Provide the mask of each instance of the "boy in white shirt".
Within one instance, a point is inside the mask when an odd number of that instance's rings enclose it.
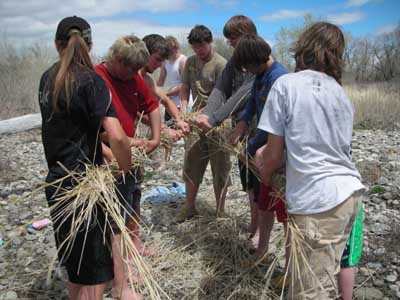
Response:
[[[268,146],[263,149],[261,165],[261,179],[267,186],[271,185],[272,175],[286,161],[286,197],[289,216],[289,222],[296,225],[304,239],[297,247],[291,247],[291,257],[298,256],[297,267],[292,260],[291,265],[289,299],[330,299],[330,292],[335,290],[334,277],[340,269],[340,260],[353,223],[358,212],[360,203],[359,192],[363,190],[360,175],[351,160],[351,147],[353,120],[353,108],[341,85],[343,54],[345,45],[343,33],[337,26],[323,22],[318,22],[305,30],[300,36],[295,47],[296,73],[281,76],[271,89],[258,126],[269,133]],[[283,157],[285,147],[287,158]],[[302,261],[303,253],[306,259]]]

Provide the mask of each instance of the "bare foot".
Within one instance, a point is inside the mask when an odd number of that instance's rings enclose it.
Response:
[[[128,287],[126,287],[121,290],[114,288],[111,291],[111,297],[116,300],[142,300],[144,299],[143,295],[136,293],[135,293],[133,289]]]

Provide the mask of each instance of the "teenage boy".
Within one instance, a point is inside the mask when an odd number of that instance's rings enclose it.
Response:
[[[188,138],[185,147],[185,155],[183,171],[183,177],[185,182],[186,192],[186,196],[184,205],[178,217],[177,221],[182,221],[197,214],[195,207],[196,196],[204,175],[209,160],[210,161],[213,178],[213,184],[216,201],[216,207],[217,215],[223,212],[227,188],[231,184],[230,179],[230,171],[231,167],[229,154],[203,134],[199,134]],[[208,28],[202,25],[196,25],[190,32],[188,36],[188,41],[192,48],[195,54],[187,59],[182,76],[182,82],[180,95],[182,111],[186,111],[190,93],[192,92],[194,100],[192,111],[197,112],[201,111],[206,104],[218,77],[220,76],[226,63],[225,59],[213,50],[212,43],[212,33]]]
[[[262,154],[261,178],[265,185],[270,186],[273,174],[281,165],[284,160],[284,151],[286,147],[286,202],[292,229],[296,229],[296,246],[294,246],[294,236],[292,231],[291,257],[298,257],[296,263],[292,260],[288,295],[290,299],[331,299],[335,286],[334,276],[340,271],[340,260],[353,223],[359,210],[360,202],[359,194],[364,188],[361,182],[360,175],[351,160],[351,147],[354,109],[341,85],[341,81],[345,43],[343,34],[337,26],[324,22],[317,22],[306,29],[300,36],[295,46],[296,73],[285,75],[276,81],[270,92],[259,123],[259,128],[268,132],[268,146]]]
[[[151,34],[146,36],[142,39],[146,46],[150,54],[147,64],[142,67],[139,71],[139,75],[141,76],[153,93],[155,97],[159,99],[161,103],[165,106],[167,114],[169,111],[170,118],[175,118],[175,124],[176,128],[180,130],[184,133],[188,133],[190,129],[188,124],[182,120],[180,114],[179,109],[174,101],[156,85],[154,81],[149,74],[151,74],[160,67],[167,58],[169,54],[169,50],[167,42],[165,38],[160,35],[156,34]],[[170,129],[169,131],[174,140],[179,139],[179,134],[174,131]]]
[[[95,67],[95,71],[104,79],[110,92],[112,98],[112,102],[122,126],[126,134],[129,138],[132,147],[143,147],[147,153],[151,152],[159,145],[160,139],[160,113],[157,102],[152,93],[138,73],[138,70],[144,66],[148,61],[149,55],[145,45],[140,39],[133,35],[129,35],[116,40],[110,48],[105,61]],[[140,209],[140,202],[141,192],[140,185],[141,177],[136,170],[132,170],[130,175],[126,177],[126,192],[128,196],[126,198],[127,208],[134,218],[133,220],[129,219],[127,223],[128,228],[132,233],[132,239],[139,252],[143,255],[149,254],[141,243],[139,235]],[[137,116],[142,112],[148,115],[151,129],[151,138],[147,140],[135,138]],[[118,278],[116,276],[114,281],[113,294],[120,299],[143,299],[137,295],[130,295],[131,291],[125,288],[126,282],[126,278]]]
[[[267,97],[272,86],[277,79],[283,75],[288,73],[287,69],[284,67],[271,56],[271,49],[267,42],[257,35],[243,35],[233,53],[233,59],[237,68],[241,69],[245,69],[251,73],[256,75],[252,88],[250,98],[247,102],[241,115],[240,120],[232,132],[231,140],[233,144],[237,144],[239,140],[247,131],[254,116],[256,116],[258,122],[265,104]],[[268,247],[270,235],[274,222],[274,211],[272,207],[268,209],[268,205],[262,205],[258,204],[258,211],[259,239],[255,255],[255,257],[260,258],[268,251]],[[257,150],[267,142],[267,132],[257,129],[254,135],[248,141],[247,146],[243,153],[242,157],[247,157],[254,158]],[[258,180],[254,175],[253,180],[253,185],[256,197],[260,203],[260,188]],[[270,198],[268,190],[267,192],[261,193],[263,198],[262,201],[264,203],[265,198]],[[272,203],[272,198],[267,201]]]
[[[227,118],[231,117],[233,127],[238,121],[239,115],[248,99],[254,79],[254,75],[248,72],[236,68],[232,58],[227,63],[212,92],[209,97],[207,104],[203,111],[196,118],[196,125],[203,129],[204,131],[208,131],[224,122]],[[231,47],[235,48],[241,36],[245,34],[257,34],[257,30],[255,25],[251,19],[242,15],[235,15],[228,20],[223,29],[223,33]],[[243,163],[239,159],[239,168],[241,181],[243,190],[247,192],[250,206],[250,212],[251,220],[248,229],[250,236],[255,238],[258,236],[257,229],[257,205],[254,198],[254,193],[252,184],[254,176]]]

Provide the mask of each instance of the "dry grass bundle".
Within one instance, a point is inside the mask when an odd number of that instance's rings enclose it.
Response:
[[[121,202],[121,198],[115,186],[117,173],[106,166],[98,166],[86,165],[85,173],[75,173],[63,168],[69,175],[53,184],[58,190],[57,203],[50,208],[53,213],[53,221],[62,223],[68,217],[72,217],[72,225],[67,237],[61,245],[67,249],[63,254],[63,257],[67,256],[72,247],[78,232],[84,229],[86,236],[90,227],[96,223],[96,217],[100,209],[106,213],[106,227],[103,231],[105,240],[107,231],[112,232],[112,228],[116,228],[120,231],[121,239],[120,245],[121,253],[129,274],[128,278],[131,279],[136,271],[130,266],[134,265],[139,273],[145,289],[145,293],[148,299],[170,299],[154,279],[154,275],[143,260],[131,239],[130,233],[126,226],[125,218],[121,216],[125,213],[134,221],[133,217]],[[69,189],[63,189],[59,187],[59,182],[68,179],[74,180],[77,184],[73,187]],[[57,257],[54,257],[49,273],[50,276],[52,270]],[[137,289],[133,282],[131,282],[132,289]],[[61,229],[55,226],[54,231],[56,232]]]
[[[274,253],[274,266],[262,263],[256,263],[249,251],[249,246],[246,233],[242,230],[242,225],[245,221],[246,215],[239,210],[240,215],[233,215],[223,218],[216,218],[214,209],[206,201],[201,201],[198,206],[202,216],[170,227],[168,231],[155,236],[153,243],[162,251],[162,256],[150,262],[151,267],[157,271],[160,284],[164,290],[169,290],[171,299],[198,300],[230,299],[234,300],[279,299],[278,295],[268,286],[281,257],[282,251],[277,249]],[[165,205],[161,205],[158,209],[163,215],[171,213]],[[282,235],[278,234],[273,240],[281,245]],[[214,198],[210,194],[207,200]]]

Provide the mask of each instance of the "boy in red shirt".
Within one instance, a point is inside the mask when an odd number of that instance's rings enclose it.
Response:
[[[105,81],[109,89],[112,98],[112,102],[122,126],[130,141],[131,147],[143,147],[147,154],[151,152],[159,145],[160,137],[161,119],[157,101],[148,87],[138,73],[138,70],[146,64],[149,58],[149,54],[144,43],[134,35],[130,35],[117,39],[111,47],[106,58],[106,61],[96,66],[95,70]],[[138,170],[131,170],[131,174],[126,177],[126,183],[122,188],[126,189],[127,196],[125,200],[126,208],[131,215],[134,216],[134,220],[130,219],[127,223],[128,228],[132,233],[132,239],[139,252],[143,255],[152,255],[151,250],[143,248],[139,235],[140,209],[140,203],[141,191],[140,187],[141,179]],[[151,139],[139,139],[135,137],[136,129],[136,123],[138,116],[142,113],[148,116],[151,129]],[[123,288],[125,281],[123,277],[119,279],[115,278],[114,289],[117,292],[120,299],[131,299],[130,291]],[[132,299],[136,299],[140,299],[140,295],[134,295]]]

